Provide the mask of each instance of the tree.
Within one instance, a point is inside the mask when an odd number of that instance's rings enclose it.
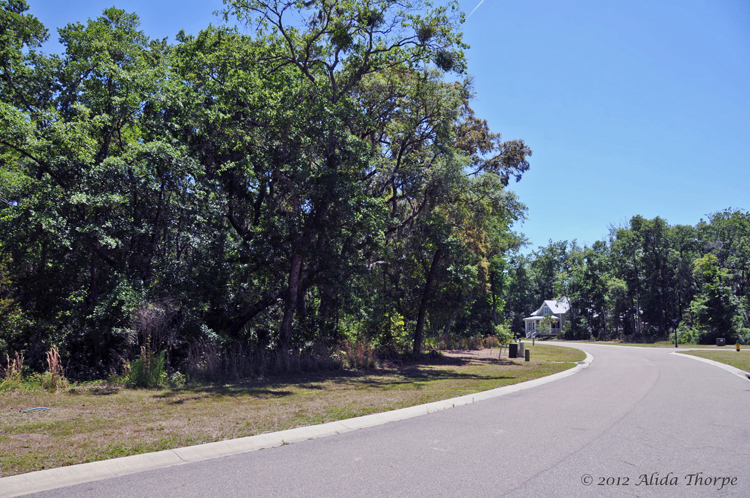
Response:
[[[736,336],[741,328],[742,320],[739,301],[732,291],[731,286],[732,275],[719,265],[719,259],[714,255],[709,253],[694,261],[694,275],[700,286],[700,291],[689,306],[694,318],[694,325],[702,332],[701,341],[711,343],[716,337],[729,336]]]
[[[292,337],[292,326],[310,282],[327,277],[317,274],[322,262],[311,258],[314,250],[346,246],[347,235],[340,223],[355,219],[361,205],[350,201],[373,174],[375,144],[366,140],[375,130],[369,131],[366,125],[367,110],[357,106],[357,100],[364,80],[389,71],[424,71],[431,63],[443,70],[463,70],[463,45],[455,31],[456,19],[451,19],[448,8],[424,9],[421,3],[403,5],[399,2],[375,1],[365,3],[319,0],[305,3],[286,1],[229,1],[227,14],[258,25],[261,40],[273,50],[268,55],[256,60],[268,76],[282,68],[290,78],[278,97],[289,106],[304,111],[272,123],[284,148],[269,157],[275,177],[276,211],[286,269],[286,285],[279,297],[283,300],[283,315],[279,329],[279,350],[288,351]]]
[[[175,44],[150,39],[140,29],[138,16],[113,8],[84,24],[75,22],[59,31],[66,52],[49,56],[35,52],[47,33],[22,0],[0,0],[0,324],[4,348],[26,348],[33,365],[50,345],[59,345],[73,378],[102,375],[116,367],[120,357],[133,357],[146,340],[176,366],[191,346],[210,340],[227,347],[252,345],[256,352],[274,348],[281,358],[374,333],[386,316],[396,329],[410,332],[415,353],[430,330],[490,331],[503,312],[504,254],[522,241],[509,230],[525,208],[505,186],[528,169],[529,148],[520,140],[505,141],[472,112],[470,79],[448,82],[448,76],[465,74],[464,46],[458,27],[463,18],[454,1],[438,8],[425,1],[227,1],[227,15],[258,28],[250,36],[228,27],[209,27],[193,37],[180,32]],[[160,334],[145,334],[139,317],[160,309]]]
[[[39,361],[50,343],[63,345],[62,353],[79,358],[72,375],[105,374],[130,342],[131,313],[144,301],[161,291],[152,285],[157,281],[156,260],[165,257],[175,242],[173,220],[183,219],[184,226],[192,223],[180,215],[193,206],[190,178],[195,176],[183,147],[163,136],[161,110],[155,104],[164,98],[166,45],[162,42],[152,42],[140,31],[138,17],[113,8],[86,24],[72,23],[59,31],[66,52],[61,56],[47,56],[31,53],[26,57],[27,69],[5,77],[19,91],[11,109],[21,119],[4,122],[9,128],[0,144],[4,170],[2,189],[14,200],[3,207],[2,226],[3,247],[14,261],[25,262],[12,268],[18,303],[31,322],[26,339],[33,360]],[[21,85],[18,79],[33,75],[34,84]]]

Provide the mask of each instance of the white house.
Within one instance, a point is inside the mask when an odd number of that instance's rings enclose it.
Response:
[[[567,315],[570,308],[569,302],[567,298],[561,298],[557,300],[545,300],[541,306],[533,313],[528,317],[524,318],[525,326],[525,337],[528,338],[543,336],[537,330],[538,323],[547,316],[552,320],[550,331],[544,337],[556,336],[560,333],[567,319]]]

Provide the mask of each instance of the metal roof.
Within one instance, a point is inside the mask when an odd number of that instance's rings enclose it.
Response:
[[[545,300],[541,306],[533,313],[532,313],[531,317],[543,316],[542,311],[545,305],[548,307],[553,315],[558,315],[566,313],[570,307],[569,300],[566,298],[561,298],[557,300]]]

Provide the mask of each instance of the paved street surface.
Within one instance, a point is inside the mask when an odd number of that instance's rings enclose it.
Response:
[[[599,345],[578,345],[596,358],[589,368],[564,379],[510,395],[376,427],[290,445],[53,490],[35,495],[42,497],[201,497],[248,496],[271,497],[376,497],[495,496],[528,497],[663,496],[750,496],[750,382],[714,366],[669,354],[673,350]]]

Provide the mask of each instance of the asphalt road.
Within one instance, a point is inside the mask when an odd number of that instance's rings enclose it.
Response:
[[[597,345],[578,346],[596,357],[590,367],[570,377],[514,394],[380,426],[269,449],[52,490],[34,495],[41,497],[152,497],[257,496],[261,497],[356,496],[454,497],[461,496],[562,497],[615,496],[750,496],[750,382],[714,366],[669,354],[671,350]]]

